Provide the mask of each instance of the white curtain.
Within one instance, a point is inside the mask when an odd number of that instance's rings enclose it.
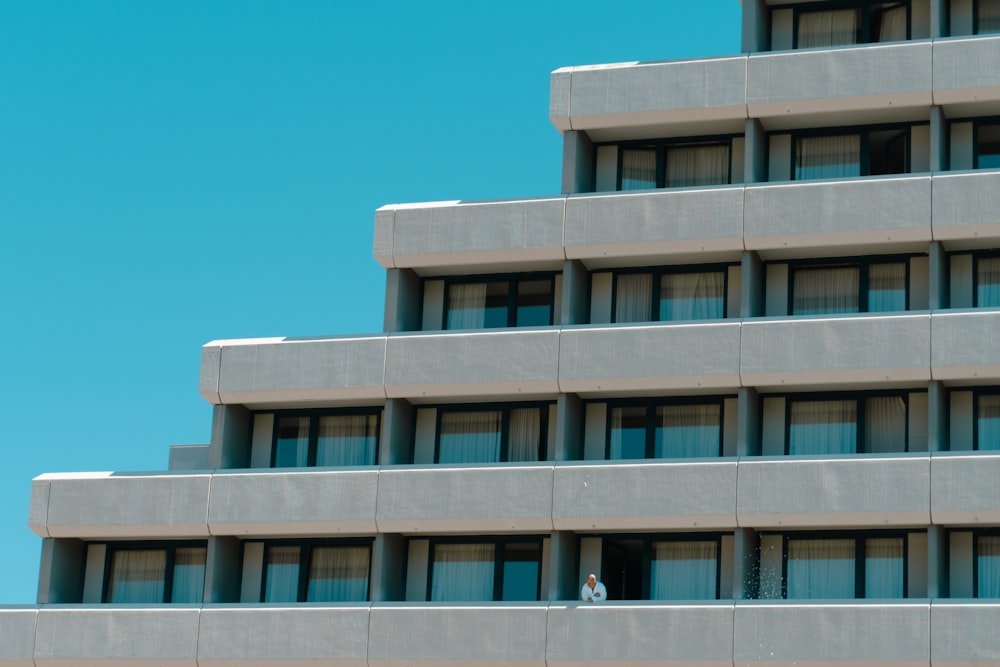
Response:
[[[860,134],[812,137],[801,137],[796,143],[796,180],[823,179],[856,176],[860,175]]]
[[[307,465],[308,459],[309,431],[309,417],[281,417],[278,422],[278,432],[276,442],[275,467],[302,467]]]
[[[373,465],[375,461],[377,415],[339,415],[319,418],[316,460],[316,466],[350,466]]]
[[[855,598],[855,539],[796,539],[788,541],[787,568],[787,599]]]
[[[899,263],[874,264],[868,267],[868,312],[889,312],[906,310],[906,263]]]
[[[996,257],[988,258],[982,257],[977,259],[977,307],[995,307],[1000,306],[1000,258]]]
[[[981,34],[1000,31],[1000,0],[978,0],[978,15],[977,32]]]
[[[977,540],[978,598],[1000,598],[1000,536],[979,536]]]
[[[205,574],[206,550],[204,547],[177,548],[174,553],[173,576],[171,594],[171,601],[177,603],[201,603],[203,599]]]
[[[792,315],[846,313],[858,312],[859,276],[859,267],[836,267],[819,269],[799,269],[794,271]]]
[[[708,145],[704,146],[683,146],[666,149],[666,187],[680,187],[725,184],[729,182],[729,145]]]
[[[906,406],[902,397],[898,396],[870,397],[865,401],[865,443],[867,451],[873,453],[897,453],[906,451]]]
[[[979,450],[1000,450],[1000,395],[983,395],[978,398],[977,414],[977,446]]]
[[[620,274],[615,276],[615,297],[616,301],[615,316],[615,322],[647,322],[651,320],[652,280],[652,274],[646,273]]]
[[[870,538],[865,541],[865,597],[870,599],[889,598],[903,598],[904,589],[903,538]]]
[[[469,412],[443,412],[441,416],[439,440],[439,454],[438,459],[440,463],[475,463],[498,462],[500,457],[501,435],[501,411],[471,411]]]
[[[719,405],[693,405],[659,406],[657,410],[657,423],[655,457],[662,458],[718,457],[720,453],[720,412]]]
[[[650,598],[654,600],[699,600],[716,598],[717,562],[717,543],[713,541],[683,541],[681,542],[655,542],[653,546],[650,580]]]
[[[493,601],[494,561],[494,544],[442,544],[435,546],[433,558],[431,597],[431,601]]]
[[[656,151],[652,149],[622,149],[622,167],[621,190],[632,190],[651,189],[656,187]]]
[[[723,304],[724,273],[716,272],[668,274],[662,276],[660,291],[660,321],[670,321],[713,319],[720,319],[724,317]]]
[[[855,453],[857,434],[857,400],[830,400],[828,401],[795,401],[791,402],[789,433],[789,454],[794,455]]]
[[[508,461],[538,461],[541,423],[539,408],[516,408],[509,411]]]
[[[266,580],[264,602],[294,602],[298,601],[300,547],[294,546],[272,546],[267,549]]]
[[[307,594],[307,601],[339,602],[354,601],[366,601],[368,594],[369,549],[365,546],[349,546],[339,547],[330,546],[312,548]]]
[[[610,438],[610,460],[616,460],[645,458],[646,422],[646,407],[613,407],[611,411]]]
[[[448,304],[446,329],[480,329],[485,327],[487,283],[471,283],[469,284],[451,284],[448,288]]]
[[[160,603],[164,601],[166,563],[166,553],[164,549],[142,550],[127,549],[114,551],[109,576],[110,584],[106,600],[111,603]]]
[[[799,14],[798,23],[798,37],[797,44],[798,48],[820,47],[853,44],[857,41],[860,13],[858,9],[841,9],[825,11],[803,12]]]
[[[907,39],[907,13],[905,5],[899,5],[883,9],[880,14],[879,34],[877,36],[877,41],[881,42],[902,41]]]

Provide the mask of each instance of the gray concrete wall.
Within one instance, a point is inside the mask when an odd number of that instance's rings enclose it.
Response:
[[[930,478],[931,519],[933,523],[945,525],[1000,525],[1000,486],[995,481],[1000,473],[1000,455],[980,452],[976,454],[948,453],[938,453],[931,459]]]
[[[1000,312],[988,311],[935,314],[931,321],[931,340],[947,341],[947,344],[933,345],[931,351],[932,372],[935,380],[954,381],[975,379],[976,383],[1000,381],[1000,337],[995,335],[1000,327]]]
[[[1000,178],[1000,172],[990,170],[982,172],[943,174],[934,177],[932,183],[933,207],[932,206],[934,240],[947,242],[949,250],[972,247],[993,247],[1000,244]]]

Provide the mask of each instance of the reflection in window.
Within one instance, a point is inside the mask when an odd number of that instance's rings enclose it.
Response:
[[[179,546],[159,548],[129,548],[109,547],[110,562],[104,601],[112,603],[201,603],[203,598],[206,548],[202,546]]]
[[[725,316],[726,270],[721,268],[716,270],[681,272],[668,271],[620,272],[614,275],[614,321],[620,323],[659,321],[680,321],[714,319],[721,319]]]
[[[620,151],[619,189],[624,191],[671,187],[687,187],[728,184],[731,180],[732,141],[728,139],[722,141],[711,141],[692,143],[661,143],[628,147],[622,147]]]
[[[272,467],[343,466],[374,465],[378,441],[379,417],[377,412],[333,414],[314,413],[278,416],[275,421]]]
[[[550,275],[540,278],[506,279],[484,282],[448,282],[443,328],[450,330],[538,326],[552,325],[554,294],[554,278]]]
[[[791,283],[791,315],[807,315],[870,312],[882,312],[905,311],[907,307],[907,261],[866,263],[862,261],[846,265],[792,266],[793,275]]]
[[[433,545],[429,599],[433,601],[482,601],[503,600],[522,601],[537,600],[539,596],[541,549],[539,540],[523,541],[513,539],[509,542],[504,540],[472,543],[437,543]]]
[[[543,460],[547,431],[548,405],[540,406],[534,406],[468,410],[441,409],[438,436],[437,459],[439,463],[484,463],[505,461],[518,462]]]
[[[266,546],[264,584],[262,594],[262,602],[327,602],[366,601],[368,596],[370,545],[332,545],[307,543],[294,545],[271,544]]]
[[[901,395],[886,395],[855,399],[833,400],[789,400],[788,455],[830,455],[868,452],[873,453],[897,453],[906,451],[907,427],[907,403]]]
[[[608,458],[612,460],[658,458],[679,458],[718,457],[721,453],[721,401],[703,404],[633,405],[609,406],[609,419]]]
[[[864,539],[846,538],[788,539],[786,549],[786,595],[787,599],[884,598],[901,598],[905,596],[904,575],[904,541],[902,537],[882,537]],[[863,549],[864,568],[857,571],[857,552]]]

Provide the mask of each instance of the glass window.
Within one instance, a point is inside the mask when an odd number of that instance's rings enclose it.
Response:
[[[656,171],[657,153],[655,149],[622,149],[621,184],[620,191],[650,189],[657,187],[657,175]]]
[[[298,600],[299,574],[301,551],[301,547],[295,546],[272,546],[267,549],[264,598],[262,602],[294,602]]]
[[[907,310],[906,267],[906,262],[872,264],[868,266],[867,312],[884,312],[903,311]]]
[[[108,545],[109,563],[104,601],[112,603],[201,603],[203,598],[206,548],[201,546],[143,548],[137,547],[121,547]]]
[[[980,450],[1000,450],[1000,395],[995,394],[991,395],[978,395],[976,409],[976,448]]]
[[[976,167],[982,169],[987,169],[1000,168],[1000,124],[980,124],[976,126],[977,139],[976,150]]]
[[[868,260],[857,260],[841,265],[792,265],[790,315],[807,315],[870,312],[893,312],[906,310],[908,297],[907,282],[907,260],[890,262],[872,262]]]
[[[525,326],[547,326],[552,324],[554,295],[554,278],[549,275],[542,278],[514,278],[480,282],[449,281],[447,287],[446,305],[444,319],[444,328],[448,330],[498,328]]]
[[[680,458],[717,457],[721,455],[721,435],[722,409],[721,400],[709,403],[697,403],[608,405],[608,459],[613,460],[657,458]]]
[[[870,538],[818,538],[810,539],[788,538],[786,550],[786,598],[791,599],[806,599],[901,598],[905,597],[904,566],[904,538],[900,536]],[[863,566],[858,560],[859,554],[863,559]]]
[[[652,543],[652,555],[650,573],[650,599],[659,600],[700,600],[717,598],[718,558],[719,541],[690,541],[656,542]]]
[[[307,465],[309,448],[309,433],[310,417],[278,417],[277,422],[274,449],[274,467],[303,467]]]
[[[1000,307],[1000,257],[990,257],[978,256],[976,260],[976,307]]]
[[[541,549],[539,541],[505,540],[492,541],[469,543],[437,543],[433,545],[430,590],[429,599],[433,601],[482,601],[503,600],[526,601],[539,599]]]
[[[370,411],[358,411],[354,410],[327,412],[312,411],[290,414],[277,414],[275,420],[272,459],[272,467],[339,466],[353,466],[374,465],[376,461],[380,421],[378,408]]]
[[[794,134],[794,161],[792,174],[793,180],[806,180],[909,173],[910,169],[909,151],[910,127],[896,127],[877,129],[862,128],[836,135],[815,135],[804,132]]]
[[[616,460],[627,459],[646,459],[647,407],[633,406],[631,407],[615,407],[611,409],[610,444],[610,459]]]
[[[1000,598],[1000,536],[992,535],[977,535],[976,540],[976,574],[977,584],[976,591],[977,597],[986,598]]]
[[[1000,32],[1000,0],[976,0],[976,33],[980,34]]]
[[[640,145],[628,144],[618,146],[619,150],[618,189],[624,191],[671,187],[689,187],[726,184],[731,183],[732,140],[728,138],[680,142],[667,140],[647,142]]]
[[[827,47],[872,42],[902,41],[908,39],[908,8],[905,2],[872,2],[859,7],[819,10],[810,9],[807,4],[798,10],[796,28],[797,48]]]
[[[267,544],[265,550],[265,568],[262,602],[339,602],[366,601],[368,597],[370,558],[371,549],[370,544],[334,544],[305,542],[298,544]]]
[[[685,187],[726,184],[730,182],[730,144],[666,147],[665,187]]]
[[[881,453],[898,453],[907,451],[907,404],[902,395],[887,395],[859,398],[813,400],[799,399],[789,399],[788,432],[788,455],[825,455],[850,454],[862,452]]]
[[[439,409],[437,453],[437,463],[462,463],[519,462],[543,460],[548,428],[547,424],[548,404],[542,405],[463,410],[448,408]]]
[[[614,322],[619,323],[662,321],[686,321],[724,318],[726,309],[726,269],[721,267],[713,270],[694,271],[655,270],[638,272],[624,271],[614,273]]]

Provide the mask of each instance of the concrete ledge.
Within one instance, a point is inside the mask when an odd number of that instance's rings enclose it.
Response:
[[[892,667],[928,667],[930,660],[930,609],[927,603],[882,604],[824,601],[799,604],[782,603],[766,604],[738,601],[735,605],[733,664],[738,667],[755,665],[777,667],[804,665],[823,667],[848,664],[876,664]]]
[[[1000,475],[1000,454],[980,452],[963,455],[955,453],[936,454],[931,458],[930,479],[931,520],[934,524],[953,525],[1000,524],[1000,486],[996,481]]]
[[[742,327],[741,350],[741,371],[742,385],[762,388],[858,385],[868,383],[890,383],[925,382],[930,380],[931,338],[930,315],[869,315],[826,317],[801,317],[777,320],[745,322]]]
[[[221,359],[222,341],[214,341],[203,345],[202,350],[199,383],[199,392],[211,405],[220,405],[222,401],[219,395],[220,367]]]
[[[200,631],[197,640],[199,666],[236,667],[246,665],[304,667],[320,664],[347,667],[367,667],[369,607],[317,607],[279,608],[269,607],[207,608],[202,612]]]
[[[208,515],[209,529],[213,535],[249,535],[253,536],[371,534],[376,533],[375,512],[378,478],[378,469],[309,469],[293,471],[277,470],[248,474],[215,474],[212,478],[211,500]]]
[[[383,206],[375,211],[375,224],[373,244],[373,256],[385,269],[396,268],[393,254],[393,245],[395,210],[395,206]]]
[[[937,312],[931,318],[931,341],[943,341],[931,347],[931,371],[933,380],[975,382],[981,383],[985,380],[992,382],[1000,380],[1000,329],[1000,310],[982,310],[950,313]]]
[[[652,665],[698,665],[702,667],[732,667],[733,604],[666,606],[655,603],[622,604],[610,603],[600,606],[577,604],[563,606],[551,605],[548,616],[548,643],[546,651],[547,664],[565,667],[593,667],[631,664]]]
[[[905,456],[878,458],[863,455],[843,458],[816,457],[776,460],[740,459],[737,510],[738,526],[751,528],[874,527],[925,525],[930,523],[931,464],[928,456],[911,457]]]
[[[404,468],[383,470],[379,477],[377,512],[377,531],[381,533],[492,533],[523,532],[550,533],[552,529],[553,468],[551,464],[528,466],[508,464],[497,467],[460,467],[444,466],[427,469]]]
[[[1000,240],[1000,171],[967,171],[935,175],[932,182],[933,194],[933,232],[934,240],[946,242],[948,247],[960,249],[995,246]]]
[[[1000,624],[1000,605],[995,601],[961,601],[935,600],[930,607],[930,626],[931,664],[935,667],[979,667],[1000,662],[1000,634],[996,631]]]
[[[933,46],[933,105],[952,105],[1000,101],[1000,71],[989,65],[1000,61],[1000,36],[991,35],[973,38],[936,40]]]
[[[37,607],[18,609],[0,609],[0,667],[34,667],[34,662]]]
[[[555,469],[553,500],[553,523],[555,530],[636,530],[729,529],[736,525],[737,463],[733,460],[721,461],[701,459],[697,462],[665,463],[650,462],[597,464],[589,463],[557,465]]]
[[[141,607],[129,605],[100,608],[43,608],[38,612],[35,660],[36,667],[100,667],[117,664],[132,666],[196,667],[200,608],[161,607]]]
[[[43,475],[32,480],[28,522],[29,528],[38,536],[44,538],[51,537],[47,527],[50,489],[50,477]]]
[[[368,664],[372,667],[434,667],[447,664],[471,664],[485,666],[544,667],[546,651],[546,623],[547,609],[544,603],[536,605],[494,603],[487,606],[380,606],[372,608],[369,633]]]
[[[626,392],[680,390],[696,391],[711,390],[735,390],[739,385],[739,356],[740,322],[723,321],[693,324],[618,325],[595,327],[566,328],[562,330],[559,352],[559,388],[565,393]]]
[[[50,537],[68,537],[84,539],[123,538],[129,539],[148,538],[182,538],[207,536],[208,501],[210,478],[209,474],[171,475],[112,473],[45,474],[35,480],[47,479],[51,485],[47,522]]]

